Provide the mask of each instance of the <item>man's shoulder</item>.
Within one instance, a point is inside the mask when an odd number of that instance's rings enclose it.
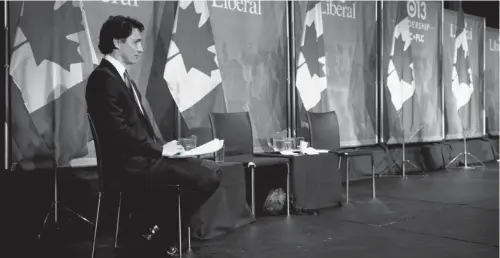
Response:
[[[105,80],[111,78],[115,78],[115,77],[112,72],[109,68],[101,65],[100,65],[96,67],[89,76],[89,80]]]
[[[102,65],[98,65],[92,72],[92,73],[89,75],[94,77],[96,76],[111,75],[109,70],[110,69]]]

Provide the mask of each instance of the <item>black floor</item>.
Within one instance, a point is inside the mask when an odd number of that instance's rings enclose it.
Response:
[[[267,217],[259,217],[255,223],[238,229],[227,235],[209,241],[193,242],[193,250],[186,257],[222,258],[243,257],[256,257],[260,258],[273,257],[383,257],[408,258],[453,257],[499,257],[499,197],[499,177],[498,162],[488,163],[486,168],[478,168],[474,170],[455,170],[432,172],[426,177],[392,178],[382,178],[377,180],[377,199],[371,199],[371,180],[363,180],[351,183],[350,192],[350,202],[344,206],[322,210],[318,216]],[[43,243],[44,247],[35,252],[34,257],[90,257],[90,239],[75,238],[69,241],[65,235],[64,239],[53,239],[51,243]],[[112,236],[104,236],[99,239],[96,257],[121,257],[113,252],[112,244]],[[143,254],[136,257],[148,257]]]

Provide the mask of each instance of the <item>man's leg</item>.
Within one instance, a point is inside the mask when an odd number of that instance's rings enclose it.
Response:
[[[162,185],[162,183],[177,184],[181,185],[182,234],[184,242],[187,238],[187,228],[190,222],[191,217],[213,194],[217,189],[220,183],[220,177],[221,175],[220,168],[214,161],[195,159],[161,159],[155,161],[151,168],[149,176],[152,188],[156,184]],[[177,231],[178,233],[177,221],[170,218],[168,229],[167,243],[178,243]],[[170,230],[175,228],[177,230]]]

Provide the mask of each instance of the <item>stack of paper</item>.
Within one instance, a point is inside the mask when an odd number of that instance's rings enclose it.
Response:
[[[215,138],[213,140],[193,149],[184,152],[176,155],[172,156],[173,158],[182,157],[190,157],[203,155],[213,153],[218,151],[222,148],[224,144],[224,140],[222,140]]]

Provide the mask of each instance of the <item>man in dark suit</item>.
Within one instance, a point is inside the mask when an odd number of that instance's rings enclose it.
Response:
[[[129,17],[119,16],[111,16],[102,26],[99,39],[99,49],[105,55],[100,64],[89,77],[86,92],[88,111],[95,125],[101,147],[101,154],[105,169],[105,180],[114,183],[125,185],[130,188],[145,189],[166,183],[175,184],[180,184],[186,194],[181,199],[183,204],[182,211],[183,228],[186,229],[190,218],[215,191],[218,187],[220,182],[220,168],[212,161],[196,159],[176,159],[171,156],[183,151],[183,147],[174,140],[164,144],[156,137],[150,121],[141,103],[141,96],[136,85],[130,78],[127,71],[127,67],[136,63],[143,52],[141,32],[145,29],[142,23]],[[175,247],[176,240],[176,230],[166,228],[159,231],[168,231],[167,241],[162,239],[162,243],[169,242]],[[149,218],[158,217],[155,210],[151,209]],[[170,254],[180,251],[170,248]],[[171,207],[175,211],[175,204]],[[188,235],[183,231],[183,236]]]

